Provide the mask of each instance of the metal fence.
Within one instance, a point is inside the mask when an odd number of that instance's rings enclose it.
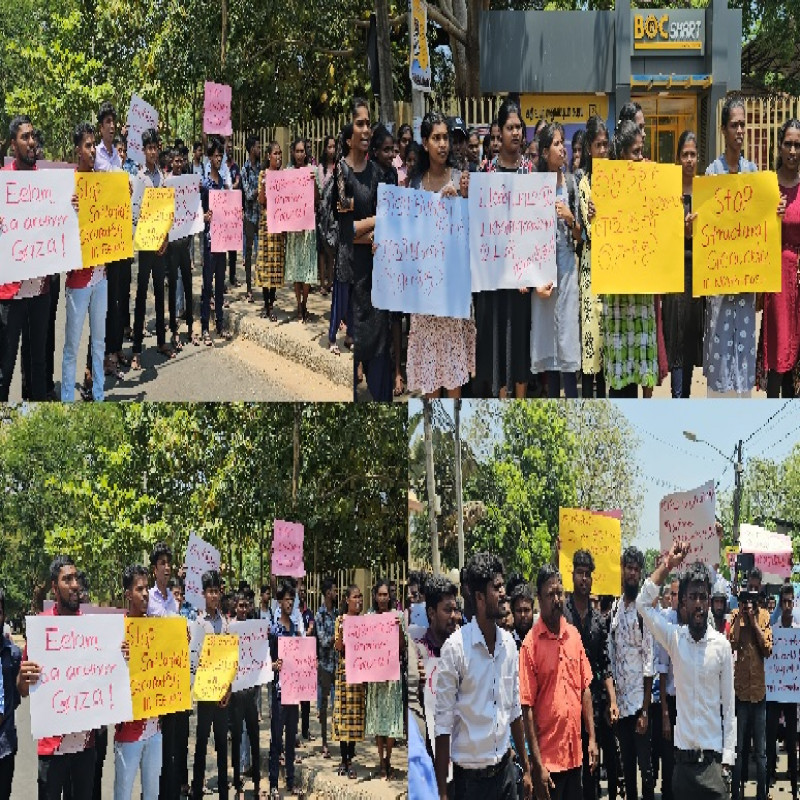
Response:
[[[358,568],[332,572],[310,573],[306,575],[305,582],[307,593],[307,602],[310,608],[314,609],[318,608],[321,601],[321,583],[324,578],[329,576],[336,580],[340,602],[344,601],[344,593],[347,587],[352,584],[358,585],[364,595],[364,610],[370,609],[372,587],[378,578],[382,578],[396,582],[398,598],[402,604],[405,595],[408,567],[402,560],[378,567],[372,570],[368,568]]]

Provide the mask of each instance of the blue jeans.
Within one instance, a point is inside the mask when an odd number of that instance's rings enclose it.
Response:
[[[142,800],[157,800],[159,793],[159,781],[162,765],[162,736],[159,732],[147,739],[135,742],[115,742],[114,748],[115,756],[114,800],[131,800],[135,776],[141,764]]]
[[[73,402],[78,351],[85,318],[88,312],[89,318],[92,372],[92,394],[95,401],[104,401],[104,364],[107,304],[107,282],[105,278],[94,286],[80,289],[67,287],[65,291],[66,301],[66,315],[65,338],[62,362],[61,397],[62,402]]]
[[[737,753],[733,773],[732,800],[739,798],[745,735],[748,728],[752,730],[753,743],[757,772],[757,800],[766,800],[767,794],[767,776],[765,744],[766,740],[766,699],[759,702],[750,702],[742,701],[737,697],[735,701],[735,705],[737,728]]]

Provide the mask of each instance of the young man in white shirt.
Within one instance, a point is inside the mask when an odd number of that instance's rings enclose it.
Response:
[[[677,541],[666,559],[645,583],[635,603],[646,627],[669,654],[675,675],[677,717],[674,732],[675,762],[673,776],[673,795],[684,800],[725,800],[729,797],[730,769],[735,762],[736,726],[732,652],[727,639],[707,624],[711,583],[707,568],[700,562],[690,565],[679,583],[679,610],[685,609],[686,626],[670,623],[653,605],[658,597],[659,587],[669,573],[681,564],[689,551],[688,542]]]
[[[465,568],[465,578],[476,613],[470,623],[452,634],[441,648],[435,709],[435,770],[440,800],[446,800],[448,767],[452,757],[455,796],[461,800],[518,800],[510,740],[513,735],[515,749],[523,771],[523,790],[526,800],[532,796],[532,783],[526,752],[519,689],[519,663],[517,649],[511,634],[498,628],[497,621],[502,618],[501,606],[505,596],[502,560],[488,553],[478,553],[471,557]]]

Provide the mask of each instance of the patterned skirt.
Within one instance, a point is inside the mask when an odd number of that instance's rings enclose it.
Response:
[[[286,255],[286,233],[269,234],[267,227],[267,215],[265,211],[260,216],[259,224],[258,247],[255,269],[255,285],[265,288],[281,288],[284,283],[284,271]]]
[[[396,738],[400,738],[404,735],[402,685],[399,680],[367,684],[366,699],[366,736],[382,736]]]
[[[583,375],[595,375],[603,373],[603,339],[601,322],[602,318],[602,300],[591,292],[590,247],[588,241],[584,246],[580,261],[579,278],[580,323],[582,371]]]
[[[363,741],[365,733],[365,684],[348,684],[345,678],[345,660],[343,656],[338,659],[335,681],[335,695],[333,717],[333,738],[339,741],[352,742]]]
[[[286,269],[285,278],[288,283],[295,283],[316,284],[318,280],[318,265],[316,243],[316,234],[315,230],[288,233],[286,247]]]

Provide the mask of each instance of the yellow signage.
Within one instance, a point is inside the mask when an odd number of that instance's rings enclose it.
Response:
[[[131,199],[127,172],[75,172],[83,267],[87,268],[133,257]]]
[[[175,194],[175,188],[158,188],[146,187],[144,193],[134,239],[134,246],[141,251],[158,251],[166,240],[174,218]]]
[[[608,119],[608,99],[607,95],[531,94],[525,94],[520,96],[520,109],[526,126],[533,126],[540,120],[559,122],[563,124],[576,123],[586,123],[591,116],[599,115],[604,121]]]
[[[618,595],[621,587],[621,522],[617,517],[581,509],[559,508],[559,566],[565,591],[573,591],[573,556],[578,549],[586,549],[592,554],[595,564],[595,570],[593,574],[592,593]]]
[[[680,166],[645,162],[599,160],[594,163],[592,178],[592,199],[597,213],[592,223],[591,288],[594,294],[646,294],[680,292],[684,289],[684,219],[681,170]]]
[[[632,13],[633,51],[680,51],[696,54],[704,54],[704,11],[700,9],[667,10],[663,9],[655,9],[649,12],[636,11]]]
[[[182,617],[157,618],[127,618],[126,623],[126,638],[129,645],[129,664],[133,719],[138,720],[191,709],[190,667],[186,620]]]
[[[780,196],[775,172],[761,172],[698,177],[693,181],[693,209],[697,214],[693,235],[693,296],[701,296],[750,292],[781,292],[781,228],[777,211]]]
[[[204,639],[194,683],[194,698],[199,701],[218,701],[222,700],[230,687],[238,671],[239,637],[235,635],[206,635]]]

